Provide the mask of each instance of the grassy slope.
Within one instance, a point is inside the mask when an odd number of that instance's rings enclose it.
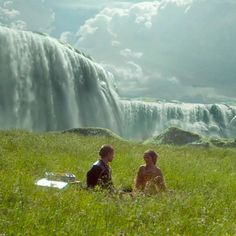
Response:
[[[110,196],[105,193],[84,191],[73,185],[62,191],[53,189],[41,188],[34,185],[35,180],[43,176],[45,171],[57,171],[61,172],[70,171],[76,174],[78,178],[84,181],[86,172],[97,157],[97,152],[100,146],[105,143],[112,143],[116,149],[116,158],[112,164],[114,184],[119,188],[132,185],[137,170],[142,161],[142,154],[146,149],[152,147],[139,144],[124,142],[110,138],[84,137],[72,134],[35,134],[19,131],[0,132],[0,232],[9,235],[65,235],[118,235],[122,232],[128,235],[236,235],[236,150],[228,149],[197,149],[186,147],[151,146],[160,153],[161,158],[159,164],[163,171],[169,187],[175,190],[175,194],[166,194],[150,197],[140,196],[134,199],[128,197],[121,199],[116,195]]]

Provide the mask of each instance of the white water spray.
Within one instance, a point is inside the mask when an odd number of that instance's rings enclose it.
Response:
[[[204,135],[213,136],[236,137],[235,125],[236,107],[223,105],[184,104],[166,103],[151,103],[136,101],[125,101],[120,99],[116,92],[112,83],[113,79],[112,74],[107,72],[100,66],[82,53],[68,45],[64,45],[56,40],[43,35],[0,27],[0,129],[21,128],[40,131],[59,130],[80,127],[101,127],[108,128],[127,138],[134,139],[144,139],[161,132],[167,127],[175,126]]]

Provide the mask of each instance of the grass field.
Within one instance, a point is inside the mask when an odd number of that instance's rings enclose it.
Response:
[[[212,148],[208,149],[201,149],[186,147],[150,146],[103,137],[85,137],[72,134],[38,134],[21,131],[0,131],[0,235],[108,235],[236,235],[236,150]],[[45,171],[66,172],[71,172],[84,182],[86,173],[92,164],[98,157],[97,151],[103,143],[111,143],[116,148],[116,156],[112,164],[114,185],[119,189],[132,185],[138,168],[143,162],[142,156],[144,151],[149,148],[155,149],[161,156],[159,164],[164,173],[168,187],[175,192],[170,194],[161,194],[154,196],[138,196],[133,199],[129,197],[120,198],[119,195],[96,191],[88,191],[77,186],[70,186],[66,189],[60,190],[35,186],[35,181],[44,176]]]

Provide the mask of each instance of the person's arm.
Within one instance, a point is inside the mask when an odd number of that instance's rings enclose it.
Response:
[[[100,177],[102,170],[99,166],[94,165],[88,172],[87,175],[87,187],[89,188],[93,188],[97,185],[99,177]]]
[[[138,174],[137,172],[137,176],[135,182],[135,190],[141,190],[145,187],[144,184],[145,186],[143,175],[143,167],[142,165],[139,169]]]
[[[155,181],[161,191],[166,191],[167,189],[163,175],[163,174],[160,168],[157,168],[157,176],[155,177]]]

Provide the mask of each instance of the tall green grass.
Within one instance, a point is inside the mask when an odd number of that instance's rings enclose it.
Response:
[[[236,150],[230,149],[199,149],[187,147],[155,146],[149,146],[102,137],[84,137],[72,134],[37,134],[24,131],[13,130],[0,132],[0,234],[13,235],[137,235],[236,235]],[[159,164],[164,173],[168,187],[175,191],[170,194],[165,193],[154,196],[138,196],[134,198],[126,196],[120,198],[118,194],[111,195],[105,192],[93,191],[88,191],[77,186],[70,186],[66,189],[60,190],[35,186],[35,181],[44,176],[45,171],[65,172],[69,171],[75,174],[79,180],[85,181],[86,172],[97,159],[100,146],[105,143],[110,143],[115,147],[116,156],[112,164],[114,185],[119,189],[132,185],[139,165],[143,164],[142,154],[148,148],[154,148],[161,156]]]

